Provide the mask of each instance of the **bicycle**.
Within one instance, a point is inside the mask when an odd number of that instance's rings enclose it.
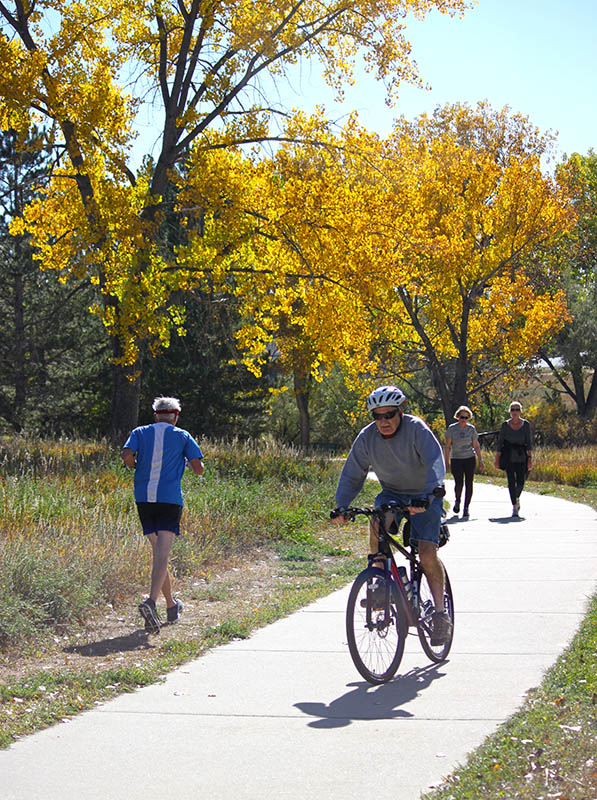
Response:
[[[432,661],[439,663],[445,660],[452,646],[454,618],[454,606],[451,585],[445,567],[444,608],[452,624],[448,637],[441,645],[431,644],[433,628],[432,616],[435,610],[433,596],[419,559],[416,543],[410,543],[410,520],[406,506],[393,502],[373,509],[350,507],[341,511],[353,522],[358,514],[376,518],[379,522],[379,551],[368,556],[369,566],[357,576],[350,591],[346,615],[346,628],[350,654],[359,673],[371,684],[381,684],[390,680],[396,672],[403,656],[406,637],[411,627],[415,627],[424,652]],[[403,511],[402,544],[385,528],[385,512],[395,510]],[[410,576],[404,566],[397,564],[393,547],[409,561]],[[441,524],[440,547],[449,540],[447,525]],[[385,560],[383,569],[372,566],[372,562],[381,557]]]

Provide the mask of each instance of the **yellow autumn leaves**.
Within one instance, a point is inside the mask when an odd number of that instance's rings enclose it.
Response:
[[[444,108],[434,118],[398,123],[394,133],[384,141],[360,128],[354,119],[337,137],[319,132],[318,147],[287,145],[267,164],[272,182],[267,204],[260,208],[263,240],[255,241],[255,262],[267,267],[267,278],[247,277],[249,287],[242,295],[247,324],[238,335],[254,369],[269,337],[292,365],[297,342],[302,341],[316,376],[338,362],[356,382],[359,375],[394,370],[410,372],[435,359],[440,364],[464,358],[468,375],[476,368],[503,370],[533,355],[540,343],[557,331],[567,319],[563,292],[544,290],[533,281],[534,270],[544,274],[551,268],[545,254],[571,221],[566,201],[552,180],[542,174],[538,159],[544,144],[527,121],[484,106],[475,109],[459,106]]]
[[[569,223],[565,198],[540,168],[543,137],[522,117],[484,107],[448,106],[430,118],[399,122],[385,140],[364,128],[355,116],[340,130],[331,130],[321,109],[315,115],[287,114],[280,146],[267,156],[246,146],[269,137],[274,113],[257,80],[263,72],[280,75],[300,57],[319,58],[327,81],[339,91],[350,81],[357,52],[363,46],[366,65],[386,82],[390,101],[400,80],[417,80],[403,26],[406,13],[459,13],[469,5],[465,0],[266,0],[205,0],[193,4],[110,0],[85,5],[67,0],[48,0],[43,5],[0,8],[0,125],[25,131],[32,121],[44,123],[56,168],[12,231],[31,236],[42,268],[59,270],[63,280],[89,278],[99,289],[94,310],[122,346],[121,364],[134,365],[142,343],[154,351],[167,345],[172,331],[183,331],[182,295],[196,288],[234,295],[240,303],[238,342],[251,369],[258,372],[273,347],[289,371],[319,378],[336,363],[355,381],[366,373],[460,360],[471,370],[492,361],[499,370],[530,354],[566,320],[563,296],[541,287],[534,277],[548,269],[545,253]],[[156,130],[161,126],[158,154],[134,174],[126,164],[136,110],[144,95],[156,103]]]

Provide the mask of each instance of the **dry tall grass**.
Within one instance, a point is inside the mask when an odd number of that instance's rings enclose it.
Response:
[[[0,440],[0,625],[0,645],[56,624],[70,624],[85,617],[93,607],[110,602],[115,605],[147,585],[150,552],[142,537],[133,498],[133,475],[123,467],[117,454],[101,443],[77,442],[47,442],[17,437]],[[172,568],[177,576],[198,575],[210,562],[268,539],[307,539],[330,506],[339,467],[324,460],[308,461],[296,451],[270,443],[224,444],[204,442],[201,447],[206,455],[206,475],[199,480],[188,472],[183,479],[185,506],[182,523],[184,534],[173,551]]]
[[[529,477],[534,481],[557,483],[564,485],[578,487],[597,487],[597,445],[587,445],[566,448],[552,447],[534,447],[533,452],[533,466]],[[485,453],[486,474],[491,477],[505,474],[493,467],[493,458],[489,451]]]

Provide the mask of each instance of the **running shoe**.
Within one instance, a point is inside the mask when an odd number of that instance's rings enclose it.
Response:
[[[160,622],[155,605],[155,603],[151,598],[147,598],[146,600],[139,604],[138,608],[141,615],[145,621],[145,630],[151,633],[160,633]]]
[[[460,502],[458,501],[456,501],[453,507],[453,512],[455,513],[459,513],[460,509]]]
[[[174,600],[175,605],[167,608],[167,622],[171,624],[177,622],[184,609],[182,602],[176,597]]]

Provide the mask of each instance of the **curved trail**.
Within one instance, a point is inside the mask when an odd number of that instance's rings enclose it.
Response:
[[[572,637],[584,613],[587,598],[595,591],[597,571],[597,514],[590,508],[524,492],[520,520],[511,520],[507,489],[476,483],[469,522],[449,518],[452,540],[441,552],[454,586],[456,621],[454,645],[447,663],[434,665],[425,658],[415,634],[408,639],[404,658],[394,681],[375,688],[362,681],[351,662],[343,632],[348,586],[243,640],[216,649],[170,674],[164,682],[120,697],[78,717],[20,741],[0,754],[0,800],[145,800],[152,795],[185,800],[243,800],[311,797],[338,800],[378,798],[383,785],[394,800],[414,800],[445,775],[519,706],[526,691],[536,685]]]

